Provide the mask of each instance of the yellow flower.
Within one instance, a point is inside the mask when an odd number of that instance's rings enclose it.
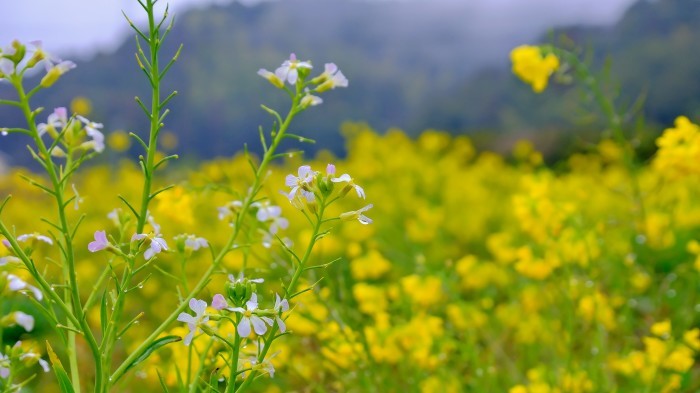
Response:
[[[666,338],[670,335],[671,331],[671,324],[670,320],[666,320],[664,321],[658,322],[652,325],[651,328],[651,332],[655,335],[662,338]]]
[[[532,86],[533,91],[540,93],[546,88],[549,78],[559,67],[560,63],[558,58],[553,54],[548,54],[544,57],[540,47],[523,45],[515,48],[511,51],[510,56],[512,63],[512,71],[521,79]]]

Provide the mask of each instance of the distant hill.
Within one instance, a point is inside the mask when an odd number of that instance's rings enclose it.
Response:
[[[558,29],[542,38],[540,42],[548,42],[564,34],[592,56],[593,68],[600,71],[609,65],[607,74],[612,93],[618,95],[617,103],[628,108],[640,97],[645,98],[641,113],[648,129],[668,127],[679,114],[700,118],[700,55],[700,0],[661,0],[656,1],[640,1],[634,4],[617,24],[608,28],[572,27]],[[533,94],[529,87],[513,76],[507,67],[485,69],[440,97],[434,97],[426,107],[414,117],[414,128],[431,127],[447,129],[453,132],[485,132],[535,135],[542,132],[549,136],[554,129],[558,132],[600,130],[602,116],[595,116],[595,105],[581,106],[588,98],[582,97],[578,89],[556,85],[539,95]]]
[[[535,41],[547,28],[531,21],[520,26],[498,25],[499,35],[488,29],[490,22],[475,15],[467,2],[453,2],[437,8],[426,2],[397,3],[317,0],[291,0],[248,7],[235,4],[190,11],[179,16],[162,53],[171,54],[179,44],[184,43],[183,55],[166,80],[166,87],[181,92],[171,103],[172,114],[166,119],[166,128],[176,133],[181,141],[178,151],[195,158],[228,155],[240,150],[246,141],[256,148],[258,125],[269,126],[270,118],[258,107],[261,102],[283,110],[287,101],[255,73],[261,67],[273,69],[293,51],[305,59],[313,59],[320,69],[326,61],[336,62],[350,80],[350,88],[329,92],[321,109],[315,108],[302,115],[293,132],[316,138],[320,146],[342,154],[343,146],[338,132],[341,121],[362,119],[380,131],[396,125],[414,134],[427,127],[446,129],[454,133],[490,130],[504,132],[563,129],[572,128],[571,113],[579,97],[560,87],[565,99],[555,91],[536,96],[508,72],[507,55],[510,48],[521,43]],[[615,27],[563,29],[579,42],[593,46],[598,60],[613,55],[613,73],[622,83],[624,97],[648,91],[647,117],[660,124],[680,113],[697,113],[700,94],[700,56],[700,23],[700,2],[692,0],[662,0],[636,3]],[[125,129],[143,134],[147,123],[132,98],[136,95],[147,96],[146,84],[133,60],[134,42],[130,38],[115,53],[99,55],[67,74],[52,90],[37,96],[37,102],[49,108],[67,105],[75,95],[87,96],[95,105],[94,120],[105,123],[107,130]],[[23,147],[22,137],[10,137],[0,140],[0,151],[9,152],[15,163],[27,163],[11,153]],[[0,119],[9,126],[21,122],[13,108],[0,107]],[[3,86],[0,96],[8,94]]]

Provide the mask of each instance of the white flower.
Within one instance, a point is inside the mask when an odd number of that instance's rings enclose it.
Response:
[[[50,245],[53,245],[53,240],[45,235],[41,235],[37,233],[33,233],[31,234],[24,234],[17,237],[17,241],[24,242],[26,242],[33,239],[36,240],[44,242]]]
[[[47,130],[52,129],[55,131],[58,128],[64,129],[68,123],[67,111],[65,107],[59,107],[54,109],[54,112],[49,115],[47,119],[47,123],[41,123],[37,125],[37,131],[41,137]]]
[[[289,310],[289,304],[287,299],[281,299],[279,295],[275,293],[276,299],[275,303],[274,310],[276,314],[275,319],[278,325],[280,332],[284,333],[286,330],[286,325],[284,321],[280,318],[280,314]]]
[[[245,281],[256,283],[264,283],[264,278],[246,279],[243,272],[241,272],[237,278],[232,274],[228,274],[228,279],[235,284],[239,283],[243,283]]]
[[[8,357],[9,356],[3,355],[5,354],[0,353],[0,378],[7,379],[10,373],[10,361]]]
[[[312,171],[310,166],[306,165],[298,167],[298,177],[291,174],[286,176],[285,183],[288,187],[292,187],[291,191],[287,195],[290,201],[296,197],[299,191],[309,191],[303,188],[308,188],[310,184],[313,180],[316,173]]]
[[[237,329],[239,336],[244,337],[250,336],[251,332],[251,326],[257,335],[262,335],[266,333],[267,329],[266,322],[270,327],[273,323],[273,320],[267,317],[261,317],[254,314],[254,312],[258,309],[257,294],[253,293],[250,299],[246,303],[246,309],[238,307],[229,310],[242,314],[242,318],[238,324]]]
[[[7,277],[8,281],[8,288],[12,291],[20,291],[25,289],[29,289],[34,295],[37,300],[40,301],[43,299],[43,295],[41,291],[37,288],[28,284],[21,279],[17,276],[9,273]]]
[[[21,311],[16,311],[13,315],[15,323],[20,326],[24,328],[27,332],[31,332],[33,330],[35,323],[34,317]]]
[[[190,235],[186,238],[185,243],[185,247],[194,250],[192,251],[196,251],[202,248],[206,248],[209,246],[207,240],[201,237],[195,237],[194,235]]]
[[[150,245],[148,249],[144,253],[144,259],[149,260],[157,254],[163,251],[163,250],[167,251],[168,247],[166,241],[159,235],[154,236],[150,236],[146,234],[134,234],[132,237],[131,242],[139,240],[147,239],[150,241]]]
[[[50,371],[49,363],[45,360],[41,358],[39,354],[32,352],[27,352],[21,355],[20,356],[20,361],[31,360],[36,360],[39,364],[45,373]]]
[[[348,174],[344,174],[339,177],[330,179],[332,182],[337,183],[343,182],[347,183],[347,187],[349,187],[354,188],[359,198],[365,199],[365,193],[362,187],[359,186],[354,183],[354,179]]]
[[[243,205],[242,201],[232,201],[222,207],[217,207],[219,220],[222,220],[230,216],[233,216],[233,213],[241,208]]]
[[[347,79],[334,63],[326,63],[324,67],[324,73],[320,77],[320,81],[323,81],[316,89],[317,92],[323,92],[336,87],[347,87],[349,83]]]
[[[356,211],[347,212],[340,215],[340,219],[347,221],[358,220],[360,223],[365,225],[370,224],[374,221],[373,220],[363,215],[364,212],[372,208],[374,206],[370,204]]]
[[[323,101],[320,97],[310,94],[308,88],[305,91],[305,95],[301,98],[300,104],[302,108],[306,108],[310,106],[314,106],[319,105],[324,102]]]
[[[274,205],[269,204],[269,202],[262,203],[257,203],[258,210],[256,214],[256,218],[261,222],[266,222],[270,221],[269,233],[275,235],[280,229],[284,230],[287,229],[289,225],[289,221],[285,218],[281,216],[281,207]]]
[[[184,338],[184,344],[189,346],[194,336],[199,329],[199,325],[205,323],[209,320],[209,316],[205,314],[207,306],[207,303],[203,300],[199,300],[194,298],[190,299],[189,306],[191,310],[195,312],[195,317],[187,313],[180,313],[177,319],[178,321],[186,323],[190,331]]]
[[[311,63],[307,61],[304,62],[297,60],[296,55],[292,53],[289,60],[285,60],[281,66],[275,70],[275,75],[282,81],[288,81],[291,85],[295,85],[298,79],[298,69],[300,68],[311,69],[312,67]]]
[[[279,78],[278,76],[271,72],[265,69],[259,69],[258,73],[257,74],[266,79],[277,88],[283,88],[284,86],[284,81]]]

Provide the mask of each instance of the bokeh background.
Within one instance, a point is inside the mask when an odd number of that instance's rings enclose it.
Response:
[[[286,97],[255,73],[260,68],[275,69],[291,52],[314,61],[318,71],[325,62],[337,62],[351,86],[324,93],[324,104],[301,113],[290,131],[319,140],[316,145],[301,145],[308,155],[275,160],[262,193],[292,222],[285,234],[301,249],[312,235],[303,217],[279,192],[287,175],[306,163],[321,172],[330,161],[367,190],[367,202],[348,194],[331,213],[338,214],[372,203],[373,226],[347,222],[322,239],[311,258],[315,265],[341,258],[325,271],[308,273],[303,283],[310,284],[324,274],[323,284],[297,298],[287,323],[293,334],[275,343],[277,376],[256,381],[255,392],[508,392],[513,393],[700,392],[700,369],[695,365],[700,345],[700,126],[700,2],[695,0],[357,1],[289,0],[239,3],[175,0],[176,25],[162,53],[172,53],[183,42],[183,54],[166,79],[166,88],[181,92],[173,101],[159,150],[182,155],[157,177],[158,186],[177,185],[154,200],[152,210],[169,242],[179,233],[195,233],[219,248],[228,235],[215,210],[249,188],[251,175],[241,147],[257,148],[258,126],[271,123],[259,103],[286,110]],[[117,231],[105,216],[119,204],[116,194],[136,201],[142,178],[125,131],[146,134],[145,119],[132,97],[149,93],[134,59],[135,44],[119,10],[144,23],[135,1],[13,1],[0,14],[0,41],[43,39],[46,48],[79,64],[50,90],[37,94],[35,103],[48,107],[67,106],[105,124],[109,148],[74,179],[83,201],[69,216],[89,215],[76,237],[79,281],[86,288],[100,275],[105,260],[85,249],[95,230]],[[578,47],[624,115],[626,141],[612,140],[594,101],[573,84],[551,83],[541,95],[511,74],[508,56],[514,46],[544,42]],[[177,290],[192,284],[210,261],[206,252],[198,252],[185,264],[173,252],[158,257],[157,271],[127,306],[126,315],[146,314],[141,324],[122,340],[114,356],[122,358],[177,305]],[[6,175],[0,176],[0,195],[15,195],[2,217],[21,233],[47,230],[37,217],[54,215],[49,197],[20,178],[30,163],[22,137],[0,137]],[[269,305],[290,270],[289,256],[280,249],[264,250],[258,231],[249,232],[250,254],[233,252],[222,262],[228,272],[239,272],[246,263],[251,275],[265,277],[269,285],[260,291],[261,304]],[[117,387],[127,393],[158,389],[157,371],[174,387],[192,351],[178,342],[152,356]],[[31,336],[19,328],[3,330],[4,342],[42,340],[51,330],[40,317]],[[23,121],[12,108],[1,107],[0,126],[20,125]],[[227,276],[220,274],[199,296],[207,301],[222,288]],[[15,293],[6,309],[35,311],[27,299]],[[33,256],[58,259],[57,249],[42,245]],[[99,309],[88,312],[92,326],[99,326]],[[168,333],[185,335],[185,326],[175,323]],[[40,375],[36,387],[53,381],[52,375]],[[210,342],[203,336],[193,344],[199,351]],[[219,357],[204,368],[225,367]],[[58,268],[47,263],[48,274],[56,278]],[[86,362],[80,370],[89,376],[93,369]],[[0,84],[0,98],[12,93]],[[298,142],[283,147],[299,150]]]
[[[700,66],[699,58],[687,55],[698,51],[700,5],[692,0],[639,1],[623,0],[441,1],[336,1],[304,0],[249,2],[175,1],[171,4],[178,23],[163,53],[173,53],[178,44],[184,43],[183,55],[165,85],[182,93],[172,104],[173,112],[166,125],[180,143],[179,154],[196,159],[230,155],[255,138],[258,126],[268,121],[258,103],[281,104],[283,99],[264,88],[255,72],[262,67],[274,69],[291,51],[318,64],[335,61],[350,80],[352,88],[332,93],[324,107],[324,116],[303,116],[295,130],[317,139],[320,145],[342,155],[344,143],[339,131],[342,121],[363,121],[381,133],[395,126],[414,136],[429,127],[474,136],[477,145],[503,151],[521,136],[531,138],[547,157],[561,155],[561,151],[578,142],[583,132],[595,132],[601,128],[600,119],[581,107],[581,96],[571,87],[557,87],[554,92],[535,96],[509,72],[508,52],[515,45],[558,40],[562,33],[590,53],[591,60],[598,68],[609,62],[613,92],[631,107],[640,99],[645,103],[641,112],[648,127],[659,130],[680,114],[697,114],[700,83],[693,75]],[[49,108],[68,105],[75,96],[87,97],[93,105],[93,119],[106,124],[106,130],[144,130],[144,119],[132,97],[145,92],[133,54],[136,45],[120,11],[130,14],[137,23],[143,23],[136,1],[46,1],[12,2],[0,16],[0,41],[42,39],[46,48],[80,65],[54,89],[37,97],[39,103]],[[9,162],[25,164],[26,156],[12,153],[24,144],[19,137],[3,138],[0,148]],[[0,115],[8,124],[22,121],[10,108],[0,108]]]

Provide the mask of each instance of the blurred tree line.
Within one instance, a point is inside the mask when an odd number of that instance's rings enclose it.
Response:
[[[171,115],[165,120],[166,128],[179,136],[178,152],[201,158],[234,154],[247,142],[255,149],[259,124],[267,128],[272,119],[258,107],[261,102],[285,111],[286,98],[255,74],[260,67],[274,70],[293,50],[300,58],[313,60],[319,73],[325,62],[336,62],[350,81],[350,88],[327,93],[322,106],[308,110],[292,132],[317,139],[318,146],[343,155],[343,140],[338,132],[343,121],[363,121],[380,131],[397,125],[413,135],[428,127],[476,135],[478,141],[493,148],[521,136],[533,137],[544,151],[575,142],[581,133],[600,131],[599,118],[582,106],[580,93],[568,86],[555,87],[537,96],[511,75],[507,58],[508,49],[523,42],[558,40],[562,33],[578,45],[592,49],[591,61],[595,69],[603,69],[610,58],[609,74],[620,103],[632,107],[640,94],[645,100],[642,112],[649,128],[669,126],[677,115],[697,116],[700,112],[700,1],[690,0],[640,1],[632,6],[618,23],[609,27],[568,27],[543,35],[541,29],[517,36],[483,37],[492,33],[475,28],[478,24],[468,5],[457,2],[439,8],[426,2],[401,3],[300,0],[258,4],[251,8],[234,3],[180,14],[163,53],[174,53],[179,43],[185,44],[182,56],[167,78],[165,86],[181,93],[171,103]],[[94,104],[91,119],[105,123],[107,131],[121,129],[138,133],[146,129],[146,121],[134,101],[134,95],[148,98],[144,79],[134,61],[134,41],[129,38],[115,53],[99,54],[65,76],[53,89],[37,96],[38,102],[47,108],[46,115],[56,106],[67,106],[74,96],[85,96]],[[6,153],[21,152],[13,162],[26,164],[22,138],[11,136],[0,140],[0,150]],[[21,124],[21,118],[12,108],[0,107],[1,124],[9,126]],[[8,89],[1,88],[0,97],[8,97]]]

